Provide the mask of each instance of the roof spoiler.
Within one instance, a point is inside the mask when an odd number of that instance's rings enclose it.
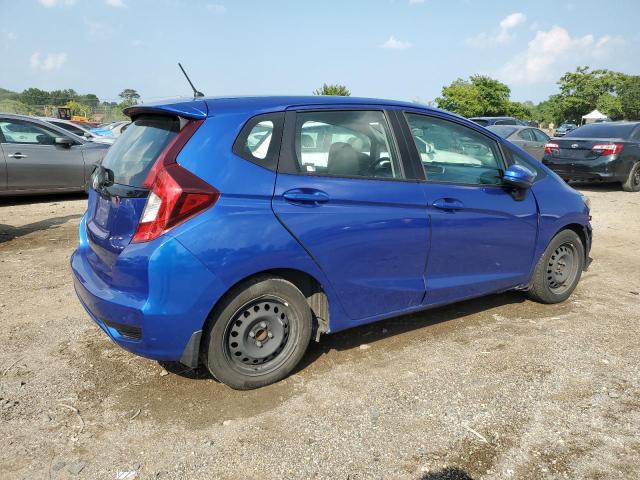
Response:
[[[124,108],[123,113],[132,119],[142,114],[165,114],[176,115],[185,118],[199,120],[205,119],[208,115],[208,109],[207,102],[190,100],[188,101],[177,101],[172,103],[156,104],[142,104]]]

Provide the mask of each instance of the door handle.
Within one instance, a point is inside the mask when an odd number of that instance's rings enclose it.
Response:
[[[449,211],[453,211],[460,210],[464,209],[464,204],[460,201],[456,199],[452,198],[443,198],[435,200],[432,204],[432,206],[438,209]]]
[[[323,191],[312,189],[292,189],[283,193],[283,198],[292,203],[296,203],[316,205],[327,202],[329,200],[329,196]]]
[[[16,153],[7,155],[8,158],[20,159],[24,158],[28,158],[28,156],[19,152]]]

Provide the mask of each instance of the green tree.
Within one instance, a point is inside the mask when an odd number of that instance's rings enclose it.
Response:
[[[20,102],[24,103],[28,105],[45,105],[49,103],[49,92],[35,88],[28,88],[21,93],[19,97]]]
[[[620,101],[624,118],[631,120],[640,120],[640,76],[628,76],[623,79],[618,87],[618,97]]]
[[[314,91],[313,94],[316,95],[341,96],[350,96],[351,94],[347,87],[343,85],[337,84],[325,84],[321,88]]]
[[[98,97],[94,94],[88,93],[90,94],[81,95],[78,99],[78,101],[89,106],[94,108],[98,106],[100,102]]]
[[[119,96],[122,100],[121,105],[131,106],[137,104],[140,96],[136,90],[127,88],[120,92]]]
[[[496,116],[508,114],[510,91],[508,86],[487,76],[479,75],[473,75],[467,80],[459,78],[447,86],[443,87],[441,96],[435,100],[439,108],[445,109],[466,117],[481,116]]]
[[[566,72],[558,82],[560,93],[560,104],[558,121],[570,120],[579,122],[582,116],[597,108],[601,96],[614,94],[617,88],[625,78],[624,74],[603,69],[594,70],[590,71],[590,66],[577,67],[575,72]],[[611,99],[603,100],[608,107],[614,107]]]
[[[506,113],[508,116],[512,116],[520,119],[527,120],[531,120],[536,119],[534,116],[534,107],[526,103],[516,102],[509,101],[507,104]]]
[[[597,102],[596,107],[600,112],[606,115],[613,120],[619,120],[623,118],[624,114],[620,98],[616,95],[608,93],[605,93],[599,97]]]

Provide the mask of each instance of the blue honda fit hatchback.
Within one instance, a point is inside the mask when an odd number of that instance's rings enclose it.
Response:
[[[312,338],[381,319],[496,292],[517,289],[546,304],[564,301],[572,293],[589,261],[591,241],[589,209],[582,196],[522,150],[470,121],[448,113],[410,103],[369,99],[318,97],[217,98],[130,107],[126,112],[133,121],[92,174],[87,211],[81,221],[79,245],[71,260],[78,297],[94,321],[121,347],[148,358],[180,362],[193,367],[203,363],[217,379],[236,389],[256,388],[284,378],[298,364]]]

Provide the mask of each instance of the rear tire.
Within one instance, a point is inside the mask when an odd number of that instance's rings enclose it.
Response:
[[[583,244],[578,235],[573,230],[563,230],[553,238],[536,266],[533,276],[530,290],[527,292],[529,297],[541,303],[552,304],[564,302],[572,294],[580,279],[584,266],[585,253]]]
[[[212,312],[205,339],[207,367],[214,377],[234,389],[247,390],[261,387],[278,381],[289,375],[303,357],[311,338],[312,330],[312,314],[304,296],[296,286],[286,280],[276,277],[260,276],[243,283],[232,289]]]
[[[640,162],[636,162],[632,167],[629,173],[628,177],[626,181],[622,183],[622,189],[627,192],[636,192],[640,191]]]

